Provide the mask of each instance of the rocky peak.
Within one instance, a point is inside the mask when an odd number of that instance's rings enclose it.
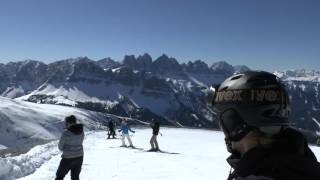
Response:
[[[235,70],[233,66],[224,61],[218,61],[220,62],[213,63],[210,68],[214,73],[220,74],[224,74],[229,75],[233,74]]]
[[[145,53],[144,55],[140,56],[138,56],[135,68],[136,69],[138,70],[149,71],[151,70],[152,62],[152,58],[149,54]]]
[[[150,71],[151,69],[152,62],[152,58],[149,54],[145,53],[144,55],[141,55],[136,58],[135,57],[134,55],[127,55],[125,56],[123,61],[123,65],[130,68],[134,70],[143,71]]]
[[[63,81],[67,79],[76,79],[80,78],[99,77],[103,76],[104,72],[104,70],[99,66],[97,62],[90,59],[86,57],[79,57],[77,58],[67,59],[59,61],[49,64],[48,70],[50,74],[50,80],[59,81]]]
[[[134,55],[125,55],[124,59],[123,60],[123,65],[127,67],[133,68],[134,69],[136,63],[136,59]]]
[[[174,72],[178,72],[182,70],[182,68],[178,62],[175,58],[168,57],[167,55],[163,54],[163,55],[157,58],[152,64],[152,68],[153,72],[160,73]]]
[[[5,71],[5,73],[15,81],[28,81],[33,82],[42,81],[39,79],[42,79],[46,77],[46,75],[47,65],[44,63],[39,61],[29,60],[24,60],[26,61],[12,62],[8,63],[3,67]]]
[[[120,66],[120,63],[114,60],[109,57],[107,58],[105,58],[97,61],[97,63],[101,68],[106,69],[111,69],[116,68]]]
[[[193,62],[189,61],[185,66],[187,72],[200,73],[206,73],[210,71],[210,70],[207,64],[204,62],[200,60],[197,60]]]
[[[104,72],[104,70],[94,61],[86,57],[82,58],[78,58],[74,61],[72,63],[72,68],[73,73],[72,76],[91,77],[99,77],[103,76]]]

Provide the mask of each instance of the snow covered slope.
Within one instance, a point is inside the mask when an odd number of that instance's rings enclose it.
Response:
[[[159,144],[161,149],[165,151],[178,153],[180,154],[170,154],[155,152],[145,152],[136,149],[120,148],[121,143],[119,139],[113,140],[106,140],[106,132],[94,132],[87,134],[84,142],[85,156],[80,179],[91,180],[104,180],[108,179],[121,180],[175,180],[179,179],[198,180],[226,179],[230,169],[229,166],[225,160],[229,155],[225,147],[223,134],[221,132],[204,130],[164,128],[160,130],[164,136],[159,136]],[[0,159],[0,164],[7,164],[1,168],[7,178],[1,180],[8,180],[14,177],[20,177],[31,174],[19,180],[43,180],[54,179],[56,171],[60,161],[60,154],[57,149],[57,142],[53,142],[49,144],[36,147],[26,154],[16,157]],[[134,129],[137,131],[132,138],[135,146],[145,149],[149,149],[150,129]],[[316,147],[311,147],[319,160],[320,157],[320,148]],[[69,174],[66,178],[66,180],[70,180]]]
[[[123,180],[163,180],[192,179],[196,180],[223,179],[227,176],[229,169],[225,159],[228,155],[224,145],[222,133],[213,131],[182,129],[160,129],[163,136],[159,136],[159,144],[161,149],[170,152],[180,153],[178,154],[170,154],[151,152],[144,152],[140,150],[120,148],[121,142],[119,139],[115,140],[106,140],[106,132],[96,132],[87,135],[84,142],[85,156],[80,179],[91,180],[104,180],[108,179]],[[30,173],[35,170],[34,173],[19,180],[42,180],[53,179],[61,158],[56,146],[42,146],[36,148],[26,155],[22,155],[19,157],[3,159],[6,163],[10,165],[6,167],[8,177],[19,177]],[[137,131],[132,138],[134,146],[141,148],[150,149],[149,140],[151,133],[151,129],[134,129]],[[32,154],[43,151],[44,148],[46,153],[38,158]],[[70,180],[69,174],[66,178],[66,180]],[[26,165],[32,168],[25,168]]]
[[[37,141],[44,141],[54,139],[58,137],[63,129],[64,124],[63,123],[65,117],[72,114],[76,116],[81,122],[85,124],[87,128],[95,128],[100,119],[105,119],[103,114],[82,109],[62,106],[55,105],[39,104],[16,100],[0,97],[0,149],[6,147],[12,147],[23,146],[29,143],[34,143]]]

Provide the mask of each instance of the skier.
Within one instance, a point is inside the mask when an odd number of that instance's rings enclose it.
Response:
[[[150,127],[152,128],[153,132],[153,134],[150,140],[151,148],[149,151],[160,151],[159,146],[157,140],[157,136],[159,133],[160,126],[159,122],[158,122],[155,120],[154,119],[152,123],[150,123]]]
[[[132,143],[131,139],[129,135],[129,131],[132,131],[130,132],[135,133],[135,131],[131,130],[131,129],[127,123],[126,119],[123,119],[121,123],[121,129],[117,132],[122,132],[122,136],[121,141],[122,139],[122,143],[121,147],[127,147],[125,143],[125,139],[126,137],[129,143],[129,147],[135,148],[134,147]]]
[[[299,131],[291,127],[288,121],[288,117],[290,109],[289,105],[288,96],[284,86],[276,76],[270,73],[261,71],[249,71],[244,73],[234,75],[226,79],[220,86],[210,87],[208,99],[208,103],[219,112],[219,120],[221,128],[224,132],[227,149],[232,155],[226,160],[234,170],[230,172],[228,180],[291,180],[314,179],[320,179],[320,166],[315,156],[308,146],[306,139]]]
[[[71,171],[71,179],[74,180],[79,180],[79,177],[81,170],[83,159],[83,145],[82,145],[84,138],[83,125],[81,124],[77,124],[76,121],[77,121],[75,116],[72,115],[65,118],[65,130],[62,135],[59,142],[58,146],[59,150],[63,152],[61,157],[62,157],[60,164],[56,173],[56,180],[63,180],[66,174],[70,171]]]
[[[109,140],[111,135],[114,140],[115,138],[115,126],[112,120],[110,119],[109,123],[108,124],[108,130],[109,130],[108,134],[108,138]]]

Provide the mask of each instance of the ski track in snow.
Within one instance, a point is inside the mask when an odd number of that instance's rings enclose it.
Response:
[[[85,154],[80,179],[89,180],[104,180],[108,179],[117,180],[172,180],[183,179],[194,180],[225,179],[229,172],[230,168],[225,160],[229,155],[225,147],[223,134],[221,132],[204,130],[178,129],[164,128],[160,130],[163,136],[158,136],[159,145],[162,150],[170,152],[181,153],[179,154],[169,154],[153,152],[144,152],[138,149],[118,148],[109,148],[112,147],[117,147],[121,145],[121,139],[110,140],[106,140],[106,132],[92,132],[86,135],[84,143]],[[26,175],[32,173],[34,173],[18,180],[43,180],[54,179],[57,168],[61,159],[60,154],[57,149],[57,141],[44,145],[38,146],[34,148],[26,154],[14,158],[21,159],[27,156],[26,160],[21,162],[20,166],[27,165],[31,169],[24,170],[20,168],[22,174]],[[136,129],[136,132],[132,138],[133,143],[136,147],[145,149],[146,150],[150,148],[149,141],[151,134],[151,129]],[[311,147],[316,156],[320,159],[320,148],[316,147]],[[18,165],[13,168],[17,170],[13,173],[19,174],[19,170]],[[70,175],[68,174],[65,179],[70,180]],[[10,157],[3,160],[10,160]]]

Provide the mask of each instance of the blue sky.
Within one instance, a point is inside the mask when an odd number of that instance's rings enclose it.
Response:
[[[125,54],[133,54],[138,55],[146,52],[155,58],[164,53],[176,58],[181,62],[192,60],[201,59],[210,64],[214,62],[224,60],[234,65],[243,64],[255,69],[261,69],[266,70],[302,68],[320,70],[320,1],[316,0],[175,0],[0,0],[0,62],[17,61],[27,59],[43,60],[45,63],[72,57],[87,56],[92,59],[96,60],[106,57],[110,57],[117,60],[122,60]]]

